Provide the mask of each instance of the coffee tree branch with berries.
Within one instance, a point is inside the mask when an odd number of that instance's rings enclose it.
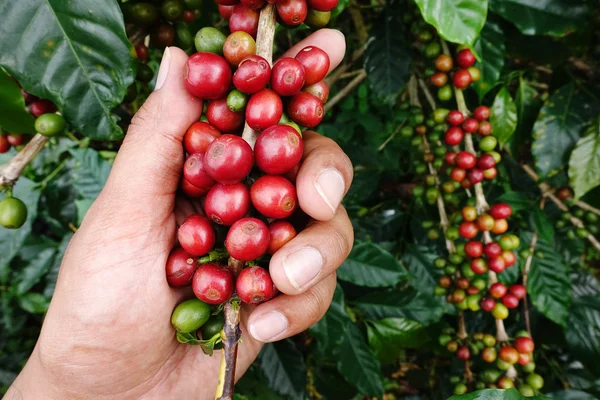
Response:
[[[71,238],[102,189],[132,118],[157,85],[159,67],[166,50],[175,45],[188,53],[186,88],[204,107],[201,118],[188,127],[181,150],[185,155],[178,192],[197,205],[193,214],[179,223],[175,247],[167,257],[164,279],[183,299],[171,314],[172,340],[204,351],[202,357],[221,357],[216,398],[272,399],[450,398],[598,398],[600,343],[600,225],[600,63],[600,7],[592,1],[549,0],[543,4],[525,0],[407,0],[371,2],[360,0],[130,0],[92,1],[24,0],[0,5],[0,279],[0,389],[4,394],[32,351],[53,293],[62,258]],[[309,223],[300,212],[295,178],[302,160],[304,130],[313,129],[335,140],[353,161],[355,178],[344,204],[354,226],[355,246],[337,274],[337,286],[329,311],[315,326],[293,338],[265,345],[258,359],[236,384],[237,349],[245,335],[239,327],[246,309],[279,295],[268,268],[270,258]],[[328,54],[313,45],[285,53],[314,30],[325,27],[338,29],[346,35],[347,53],[341,65],[331,72]]]

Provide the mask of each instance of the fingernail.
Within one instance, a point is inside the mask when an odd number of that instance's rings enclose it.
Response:
[[[281,334],[288,328],[288,320],[283,314],[277,311],[270,311],[258,317],[250,324],[249,329],[252,336],[257,340],[263,342],[267,342]]]
[[[171,58],[170,51],[169,47],[166,47],[163,56],[159,69],[155,86],[155,90],[159,90],[162,87],[166,80],[169,72]]]
[[[309,247],[304,247],[286,256],[282,263],[286,275],[291,284],[298,290],[302,289],[318,276],[322,268],[323,262],[322,255],[315,248]]]
[[[315,187],[317,191],[334,214],[338,206],[342,200],[345,188],[344,179],[340,172],[334,169],[324,169],[318,176],[315,182]]]

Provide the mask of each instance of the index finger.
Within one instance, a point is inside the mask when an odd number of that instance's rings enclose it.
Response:
[[[343,33],[334,29],[320,29],[312,34],[289,49],[281,57],[294,57],[299,51],[308,46],[314,46],[319,48],[326,52],[329,56],[330,60],[329,74],[333,70],[340,64],[344,57],[346,49],[345,37]]]

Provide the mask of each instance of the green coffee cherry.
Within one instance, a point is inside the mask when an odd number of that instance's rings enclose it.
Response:
[[[453,393],[456,395],[461,395],[467,393],[468,389],[468,387],[463,383],[458,383],[454,388]]]
[[[208,340],[215,336],[215,335],[220,333],[223,328],[224,324],[224,318],[222,314],[215,316],[211,317],[202,327],[202,340]],[[219,343],[214,346],[216,350],[222,348],[222,343]]]
[[[496,147],[498,142],[495,136],[489,135],[481,139],[479,146],[481,151],[488,152],[489,152],[493,151],[495,147]]]
[[[434,261],[434,266],[439,269],[444,268],[447,264],[447,263],[445,259],[440,257],[435,260]]]
[[[445,296],[447,293],[447,289],[444,288],[438,285],[436,285],[434,289],[434,295],[439,296]]]
[[[400,134],[401,136],[407,138],[409,138],[413,136],[413,130],[411,126],[405,126],[401,129]],[[420,139],[419,140],[420,142]]]
[[[585,221],[586,221],[589,223],[597,223],[599,219],[597,215],[592,212],[586,212],[584,216]]]
[[[136,79],[141,82],[146,83],[150,82],[154,76],[154,72],[148,65],[144,64],[139,64],[136,76]]]
[[[590,234],[589,233],[586,228],[577,228],[575,232],[577,236],[577,237],[582,238],[588,238],[586,237]]]
[[[197,299],[189,299],[179,304],[173,312],[171,319],[171,323],[176,330],[183,333],[187,333],[195,331],[204,325],[208,320],[211,314],[210,306],[207,304]]]
[[[157,22],[160,17],[158,9],[154,5],[147,3],[140,2],[132,6],[129,10],[132,20],[135,24],[144,27],[148,27],[152,25]]]
[[[183,22],[179,22],[175,25],[176,41],[177,45],[181,48],[185,50],[190,49],[194,46],[194,39],[187,23]]]
[[[527,373],[531,373],[535,370],[536,366],[536,364],[532,361],[529,362],[529,363],[524,366],[523,367],[523,371]]]
[[[227,99],[227,105],[230,110],[234,112],[239,112],[243,110],[246,106],[248,99],[248,95],[236,89],[234,89],[228,94]]]
[[[444,123],[449,112],[449,110],[445,108],[439,108],[434,111],[434,121],[438,124],[442,124]]]
[[[437,57],[441,52],[441,45],[436,41],[435,41],[428,44],[425,49],[425,56],[432,59]]]
[[[331,15],[330,11],[325,12],[316,10],[309,8],[306,18],[304,22],[307,25],[312,28],[322,28],[326,26],[329,22]]]
[[[203,6],[203,1],[201,0],[183,0],[183,4],[185,8],[185,9],[190,10],[201,9]]]
[[[501,359],[497,359],[496,364],[497,368],[498,368],[501,370],[505,371],[511,368],[512,364],[509,363],[504,361]]]
[[[521,394],[522,395],[526,397],[531,397],[535,395],[535,393],[532,387],[526,384],[522,384],[518,386],[518,389]]]
[[[8,197],[1,201],[0,202],[0,225],[6,228],[11,229],[17,229],[21,227],[25,222],[27,218],[27,208],[25,204],[19,199],[14,197]]]
[[[449,255],[449,261],[453,264],[457,265],[462,263],[464,261],[464,257],[457,253],[453,253]]]
[[[221,32],[217,29],[212,27],[204,27],[198,31],[196,35],[194,40],[196,48],[198,52],[209,52],[219,54],[223,54],[223,46],[227,37]]]
[[[453,227],[449,227],[446,232],[446,235],[448,239],[453,241],[458,239],[460,236],[459,231],[457,227],[451,226]]]
[[[533,373],[533,374],[528,375],[526,379],[528,385],[532,387],[533,389],[537,390],[541,389],[544,385],[544,379],[538,374]]]
[[[454,265],[448,265],[444,268],[444,272],[449,275],[452,275],[456,273],[457,269],[458,268]]]
[[[438,89],[438,91],[437,95],[439,100],[443,101],[447,101],[451,99],[452,99],[453,95],[452,87],[450,85],[446,85]]]
[[[35,124],[35,131],[43,135],[51,137],[61,133],[65,130],[66,126],[66,122],[63,116],[56,114],[52,113],[48,113],[40,116],[36,119]]]
[[[176,21],[181,18],[184,10],[182,3],[178,0],[165,0],[161,7],[161,12],[164,18],[172,22]]]

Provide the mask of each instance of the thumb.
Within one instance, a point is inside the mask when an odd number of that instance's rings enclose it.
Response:
[[[109,194],[108,198],[117,200],[121,206],[125,204],[135,204],[138,211],[150,206],[147,210],[159,215],[161,210],[171,212],[174,200],[173,195],[177,189],[184,160],[182,139],[189,126],[200,118],[202,111],[203,101],[189,94],[184,85],[185,65],[188,57],[181,49],[174,47],[166,47],[157,78],[156,88],[133,118],[125,139],[116,159],[105,189]],[[156,204],[163,199],[168,201]]]

